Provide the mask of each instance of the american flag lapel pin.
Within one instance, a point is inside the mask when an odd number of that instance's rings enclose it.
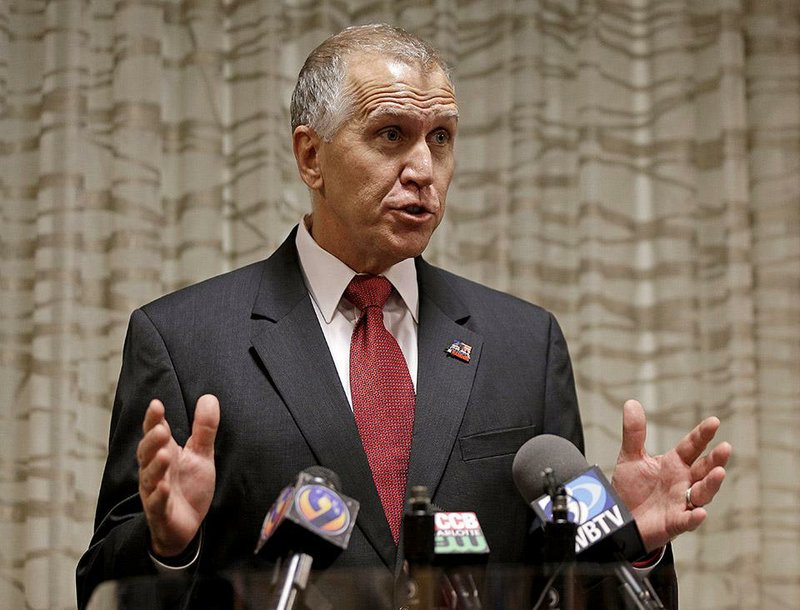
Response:
[[[472,347],[469,345],[459,340],[454,340],[446,352],[450,357],[456,358],[464,362],[469,363],[471,358],[471,353]]]

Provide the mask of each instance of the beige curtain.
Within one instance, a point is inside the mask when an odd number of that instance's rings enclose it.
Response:
[[[589,457],[610,471],[620,439],[621,402],[636,396],[648,406],[650,450],[662,452],[705,415],[717,414],[736,452],[726,487],[703,528],[675,543],[683,608],[800,608],[800,46],[800,3],[796,0],[455,0],[310,2],[289,0],[1,0],[0,10],[0,531],[0,607],[37,609],[74,607],[74,566],[88,542],[106,445],[111,403],[127,317],[134,307],[173,289],[268,255],[307,208],[289,147],[288,97],[302,59],[325,36],[355,22],[387,21],[417,32],[442,48],[453,64],[462,114],[457,171],[446,219],[426,255],[432,262],[547,306],[560,318],[571,346],[587,432]]]

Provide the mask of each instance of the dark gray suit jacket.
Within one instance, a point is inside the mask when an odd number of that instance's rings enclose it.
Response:
[[[252,553],[264,515],[280,491],[302,468],[318,463],[339,473],[344,493],[360,501],[361,508],[349,547],[336,562],[342,566],[383,566],[394,571],[398,558],[351,412],[299,269],[293,233],[270,258],[168,295],[132,313],[112,417],[108,458],[97,508],[95,535],[77,570],[79,604],[85,603],[94,587],[103,580],[152,573],[146,524],[138,497],[136,446],[140,439],[143,414],[152,397],[163,400],[175,439],[182,445],[190,432],[195,400],[206,392],[220,397],[221,419],[216,445],[217,486],[206,524],[198,571],[209,573],[237,564]],[[510,473],[514,454],[525,441],[540,432],[562,435],[583,450],[583,436],[566,342],[553,316],[541,308],[438,269],[417,258],[420,299],[418,336],[419,360],[415,418],[408,485],[425,485],[433,492],[433,501],[445,510],[475,510],[492,550],[492,562],[523,561],[531,512],[516,490]],[[469,363],[445,353],[455,339],[473,347]]]

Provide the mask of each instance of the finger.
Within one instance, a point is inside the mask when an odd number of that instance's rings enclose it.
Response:
[[[678,443],[675,448],[678,455],[685,464],[691,466],[700,456],[714,437],[720,425],[720,420],[715,417],[709,417],[701,422]]]
[[[140,493],[148,496],[153,493],[158,485],[162,480],[166,480],[168,469],[171,462],[169,452],[166,448],[161,448],[146,465],[139,469],[139,483]]]
[[[690,473],[692,481],[698,481],[702,479],[716,467],[725,467],[731,455],[732,449],[731,445],[727,442],[723,442],[718,445],[707,455],[699,459],[692,465]]]
[[[726,476],[726,472],[724,468],[720,466],[710,471],[706,477],[699,481],[691,485],[691,499],[693,504],[698,507],[703,507],[711,503],[716,494],[719,490]]]
[[[187,448],[202,456],[213,457],[214,449],[214,443],[220,419],[219,400],[213,394],[206,394],[199,398],[196,405],[192,427],[192,434],[186,444]]]
[[[643,406],[636,400],[627,400],[623,406],[623,435],[622,444],[620,452],[620,459],[625,458],[629,459],[641,457],[644,453],[645,442],[646,438],[646,419]]]
[[[165,408],[162,402],[157,399],[153,399],[149,404],[148,408],[147,408],[143,422],[143,432],[145,434],[162,420],[165,420]]]
[[[685,532],[692,531],[696,529],[704,522],[708,515],[707,511],[703,508],[698,507],[692,510],[683,511],[676,519],[675,526],[677,531],[673,532],[671,537],[673,538]]]
[[[162,479],[153,491],[147,498],[143,498],[143,504],[146,516],[151,528],[155,525],[153,520],[163,518],[166,513],[170,489],[168,482]]]
[[[141,468],[145,466],[152,460],[154,455],[163,447],[167,447],[172,439],[171,431],[166,420],[162,418],[146,432],[138,444],[136,456]]]

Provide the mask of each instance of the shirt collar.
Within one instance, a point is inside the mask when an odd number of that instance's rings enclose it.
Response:
[[[314,241],[307,228],[304,220],[299,223],[296,239],[296,245],[301,267],[307,288],[326,322],[330,323],[347,286],[356,273],[339,259],[322,248]],[[415,322],[418,322],[418,307],[419,299],[416,269],[413,258],[405,259],[394,265],[381,274],[390,281],[410,312]]]

